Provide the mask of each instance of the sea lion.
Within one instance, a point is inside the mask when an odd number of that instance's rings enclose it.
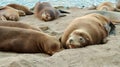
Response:
[[[96,6],[96,9],[94,6],[88,9],[93,9],[106,11],[116,11],[120,12],[120,8],[119,10],[116,6],[117,5],[111,2],[104,2]]]
[[[120,13],[119,12],[107,11],[100,11],[96,10],[94,11],[90,11],[84,14],[87,15],[85,14],[97,13],[102,15],[109,19],[113,24],[117,24],[120,23]]]
[[[114,11],[116,7],[115,4],[114,4],[110,2],[104,2],[100,4],[99,4],[96,9],[99,10],[112,11]]]
[[[20,11],[8,6],[6,6],[0,9],[0,15],[4,16],[7,20],[18,21],[20,16],[18,15],[22,15],[25,14],[21,11]]]
[[[77,18],[72,21],[65,30],[61,38],[60,37],[60,41],[64,48],[76,48],[83,47],[88,45],[103,44],[107,42],[107,39],[106,39],[109,34],[110,33],[115,30],[115,26],[106,18],[103,16],[99,14],[93,13],[94,14],[90,14],[80,17]]]
[[[32,15],[34,13],[31,11],[30,10],[28,7],[18,4],[15,4],[14,3],[6,5],[9,6],[18,10],[20,10],[24,11],[26,15]]]
[[[0,26],[0,51],[14,52],[21,53],[45,53],[50,55],[54,54],[54,53],[59,51],[60,49],[60,42],[53,36],[51,36],[42,32],[37,31],[33,30],[18,28],[8,27]]]
[[[28,24],[22,23],[24,22],[20,23],[22,22],[10,21],[0,21],[0,26],[12,27],[16,27],[26,29],[30,29],[39,31],[43,32],[42,31],[40,28],[34,27]]]
[[[34,14],[38,19],[46,21],[50,21],[55,19],[59,17],[62,17],[67,16],[62,14],[61,15],[60,11],[51,6],[50,3],[46,2],[41,2],[43,3],[37,2],[34,9]],[[61,12],[62,12],[62,11],[61,10]]]

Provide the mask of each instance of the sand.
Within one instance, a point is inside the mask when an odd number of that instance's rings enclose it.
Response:
[[[67,49],[56,53],[52,56],[50,56],[46,54],[41,53],[33,54],[22,54],[16,53],[0,52],[0,67],[120,67],[120,29],[120,25],[116,25],[116,35],[112,35],[108,37],[109,41],[105,44],[96,45],[88,46],[83,48],[71,49]],[[72,8],[68,10],[66,10],[71,12],[71,14],[67,14],[67,16],[66,17],[62,17],[57,19],[56,20],[47,22],[41,21],[34,17],[34,15],[31,15],[23,17],[20,18],[20,22],[24,22],[23,21],[28,24],[30,24],[37,27],[47,27],[48,30],[43,31],[51,35],[54,35],[58,37],[59,38],[64,31],[64,30],[67,26],[74,18],[79,17],[85,14],[89,10],[83,10],[76,8]]]

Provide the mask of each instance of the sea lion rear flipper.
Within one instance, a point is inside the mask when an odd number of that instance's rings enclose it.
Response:
[[[61,14],[60,13],[59,17],[65,17],[67,15]]]
[[[71,12],[64,11],[59,9],[58,11],[61,13],[71,14],[69,13]]]
[[[116,35],[116,31],[115,28],[116,28],[114,24],[111,22],[110,21],[109,25],[111,28],[110,33],[109,31],[110,36],[112,34]]]
[[[112,22],[108,22],[110,23],[104,25],[105,28],[109,35],[113,35],[111,34],[115,35],[116,33],[115,32],[115,28],[116,28],[114,24]]]

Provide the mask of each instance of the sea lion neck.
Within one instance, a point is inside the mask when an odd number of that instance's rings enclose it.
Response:
[[[38,52],[47,52],[48,49],[46,47],[46,43],[44,43],[48,41],[47,40],[49,37],[48,35],[40,32],[40,34],[37,30],[38,33],[36,33],[41,35],[36,36],[36,41],[37,39],[36,45],[39,47],[36,49],[40,51]],[[46,37],[47,35],[48,37],[48,38]]]

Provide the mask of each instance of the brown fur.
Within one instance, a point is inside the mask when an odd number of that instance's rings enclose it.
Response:
[[[97,10],[103,10],[110,11],[114,11],[115,9],[115,5],[113,3],[109,2],[104,2],[100,4],[99,4],[97,8]]]
[[[0,26],[0,35],[1,33],[0,38],[0,51],[16,52],[21,53],[46,53],[51,55],[60,50],[60,43],[55,37],[45,34],[45,33],[33,30],[25,29],[18,28],[8,27]]]
[[[106,41],[104,43],[104,41],[109,34],[110,31],[106,29],[104,25],[109,24],[109,20],[108,20],[103,16],[99,14],[90,14],[88,15],[74,19],[68,26],[65,30],[60,40],[63,45],[63,47],[67,48],[71,48],[82,47],[84,46],[98,44],[105,43]],[[72,33],[78,37],[81,36],[85,39],[85,43],[79,43],[79,45],[72,44],[69,43],[68,40],[71,34]],[[69,46],[71,45],[71,47]]]
[[[97,11],[91,11],[86,13],[86,14],[97,13],[102,15],[109,19],[113,24],[117,24],[120,23],[120,13],[119,12],[107,11],[101,11],[95,10]]]
[[[24,11],[26,15],[32,15],[34,13],[31,11],[30,10],[28,7],[18,4],[9,4],[6,6],[9,6],[18,10],[20,10]]]
[[[42,32],[41,29],[31,26],[31,25],[19,22],[11,21],[0,21],[0,26],[15,27],[27,29],[30,29],[40,31]]]
[[[19,20],[19,14],[21,13],[22,15],[22,11],[20,11],[8,6],[6,6],[1,9],[0,10],[0,15],[4,16],[7,20],[10,20],[15,21]]]
[[[117,8],[116,5],[110,2],[105,2],[101,3],[100,5],[98,5],[96,9],[99,10],[112,11],[120,11],[120,9]]]
[[[59,17],[60,16],[60,12],[54,8],[47,2],[42,2],[44,3],[37,2],[34,9],[34,14],[37,18],[41,20],[48,21],[53,20]]]

